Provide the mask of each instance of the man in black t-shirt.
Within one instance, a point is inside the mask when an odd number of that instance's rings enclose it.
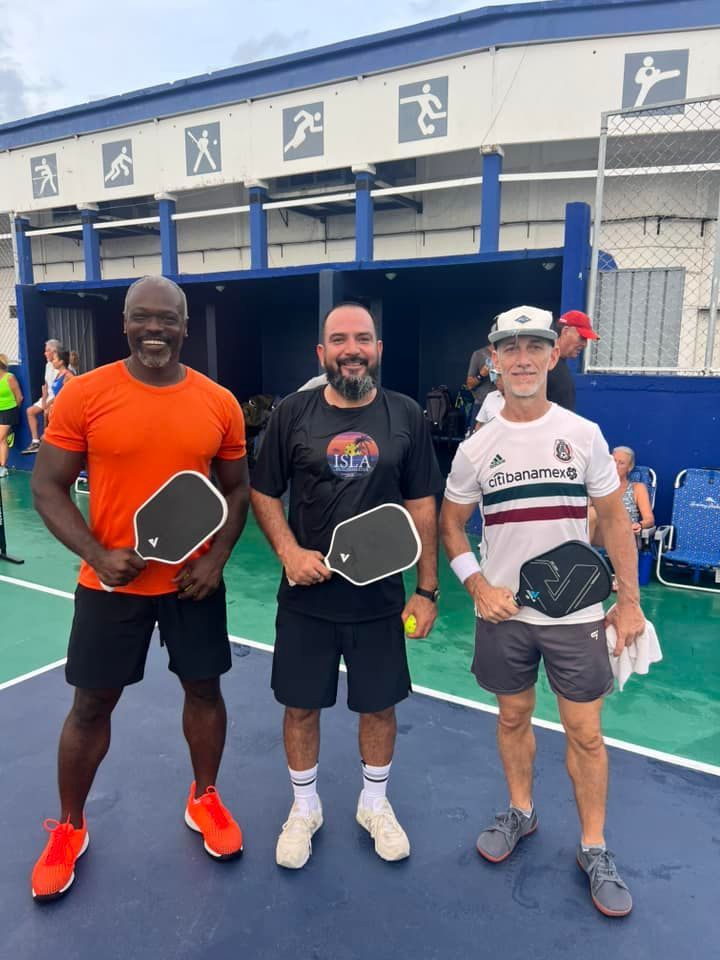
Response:
[[[348,707],[358,713],[363,782],[356,817],[374,839],[376,853],[385,860],[399,860],[409,856],[409,842],[385,795],[396,735],[395,705],[410,693],[410,680],[405,647],[404,623],[411,614],[418,625],[408,636],[426,637],[435,621],[437,596],[437,524],[435,495],[442,491],[443,483],[422,411],[412,399],[376,386],[382,348],[371,313],[358,304],[340,304],[327,314],[317,354],[329,377],[327,387],[289,395],[273,413],[253,476],[252,502],[257,520],[285,568],[279,589],[272,685],[277,700],[285,705],[284,740],[295,801],[277,842],[276,862],[283,867],[301,868],[311,854],[311,838],[324,821],[316,787],[320,710],[335,704],[340,656],[344,658],[348,673]],[[417,591],[406,602],[402,578],[399,574],[360,588],[332,574],[323,563],[335,525],[387,501],[404,505],[412,515],[424,548],[417,566]],[[290,485],[289,515],[286,521],[280,497]]]
[[[574,377],[566,362],[568,358],[576,359],[586,347],[588,340],[598,340],[600,336],[593,330],[590,318],[583,311],[571,310],[562,315],[555,326],[558,337],[556,344],[560,351],[560,358],[554,368],[549,371],[547,379],[547,399],[574,412],[576,392]]]

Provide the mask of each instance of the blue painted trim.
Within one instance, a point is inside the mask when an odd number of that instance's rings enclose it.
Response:
[[[31,239],[25,234],[29,226],[29,220],[22,217],[15,217],[13,223],[13,227],[15,231],[16,254],[18,259],[18,279],[20,284],[26,284],[30,285],[34,282]]]
[[[268,194],[266,189],[258,187],[252,187],[248,190],[250,209],[249,213],[250,231],[251,267],[252,271],[264,270],[268,269],[268,249],[267,212],[262,205],[268,200]]]
[[[372,261],[374,252],[374,208],[371,193],[374,182],[373,176],[366,172],[356,174],[355,187],[356,192],[355,199],[356,260],[360,262]]]
[[[8,149],[155,118],[302,88],[497,46],[605,36],[642,35],[680,29],[693,29],[720,25],[718,0],[570,0],[547,0],[541,2],[489,7],[289,55],[180,80],[6,124],[0,126],[0,149]]]
[[[499,177],[502,172],[503,162],[502,153],[483,154],[482,161],[482,200],[480,234],[480,253],[486,253],[498,251],[499,247],[501,210],[501,195],[502,185]]]
[[[538,250],[504,251],[491,254],[472,254],[441,257],[375,261],[363,263],[356,261],[325,263],[289,267],[207,273],[203,274],[177,274],[170,278],[181,284],[217,283],[248,279],[279,278],[300,275],[316,274],[322,271],[332,271],[351,272],[359,270],[397,270],[438,266],[456,266],[477,263],[484,263],[560,259],[563,254],[563,248],[546,248]],[[47,293],[75,292],[113,288],[125,288],[138,278],[129,277],[109,280],[103,280],[90,284],[82,281],[52,282],[38,283],[35,288],[40,292]]]
[[[175,276],[178,272],[177,226],[172,217],[176,210],[176,200],[168,198],[163,198],[158,201],[158,209],[160,221],[161,263],[161,269],[164,276]]]
[[[93,228],[93,223],[98,219],[98,212],[93,210],[81,210],[83,248],[86,282],[95,282],[102,279],[100,253],[100,241],[99,232]]]
[[[589,204],[582,202],[567,203],[565,209],[564,252],[562,274],[561,301],[561,314],[572,309],[585,310],[586,306],[591,254],[590,234],[591,222],[591,213]]]

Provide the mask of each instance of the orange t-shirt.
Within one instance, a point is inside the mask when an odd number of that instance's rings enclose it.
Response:
[[[90,487],[90,527],[95,538],[107,549],[135,546],[133,520],[136,509],[172,475],[183,470],[194,470],[208,476],[212,459],[236,460],[245,456],[245,431],[242,410],[232,393],[187,366],[185,380],[168,387],[153,387],[133,378],[122,360],[69,380],[54,402],[52,419],[43,441],[69,451],[86,453]],[[150,561],[138,577],[117,592],[154,596],[178,590],[172,580],[181,566]],[[78,582],[87,588],[102,589],[92,568],[83,560]]]

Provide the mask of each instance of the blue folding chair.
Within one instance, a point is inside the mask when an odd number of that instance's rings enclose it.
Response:
[[[720,469],[710,468],[705,469],[691,468],[680,472],[675,479],[671,525],[657,527],[655,539],[658,546],[656,574],[659,581],[669,586],[718,593],[720,588],[700,586],[701,573],[714,573],[716,583],[720,584]],[[691,573],[693,583],[683,583],[666,579],[669,571]]]
[[[657,476],[653,469],[646,466],[636,465],[630,473],[628,477],[630,482],[639,482],[644,483],[648,490],[651,506],[654,510],[657,487]]]

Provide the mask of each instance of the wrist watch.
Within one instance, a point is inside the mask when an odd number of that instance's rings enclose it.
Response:
[[[420,587],[416,587],[415,593],[433,602],[433,603],[437,603],[440,595],[440,592],[438,588],[431,590],[427,590]]]

